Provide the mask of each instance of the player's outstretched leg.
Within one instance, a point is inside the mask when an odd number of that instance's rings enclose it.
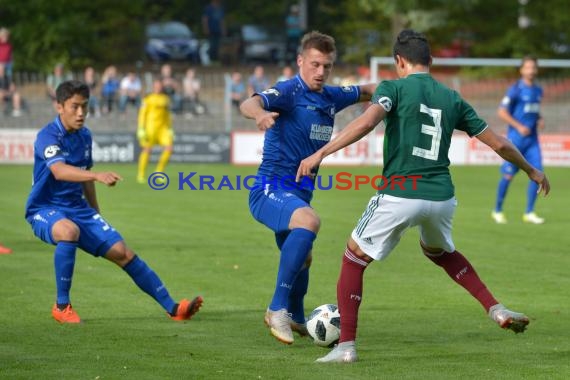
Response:
[[[358,359],[355,347],[355,341],[351,341],[349,342],[343,342],[336,345],[334,349],[325,356],[318,359],[314,362],[321,363],[349,363],[356,362]]]
[[[444,269],[451,279],[468,291],[474,298],[478,300],[487,312],[489,311],[492,306],[498,304],[498,302],[479,277],[475,270],[467,259],[458,251],[451,252],[441,251],[437,253],[431,252],[420,242],[424,255],[437,265]]]
[[[501,304],[496,304],[489,309],[489,317],[497,323],[501,328],[506,329],[512,330],[516,333],[520,333],[524,332],[526,328],[529,323],[529,318],[523,314],[509,310],[505,306]]]

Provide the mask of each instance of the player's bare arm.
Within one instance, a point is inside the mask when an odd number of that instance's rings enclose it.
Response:
[[[240,106],[240,111],[245,118],[252,119],[256,120],[256,125],[260,131],[264,131],[273,127],[275,123],[275,119],[280,115],[275,112],[269,112],[264,109],[261,98],[258,96],[253,96],[244,101]]]
[[[512,126],[523,136],[527,136],[531,133],[531,129],[522,124],[518,121],[510,114],[508,110],[502,107],[500,107],[497,113],[501,120],[502,120]]]
[[[537,126],[538,130],[543,131],[545,129],[545,125],[544,118],[540,117],[537,122]]]
[[[98,212],[100,212],[99,206],[97,200],[96,194],[95,185],[93,181],[87,181],[89,182],[84,182],[82,183],[83,191],[85,198],[90,206]]]
[[[539,193],[544,192],[545,197],[550,191],[550,187],[549,182],[545,174],[531,165],[522,155],[518,149],[506,138],[495,133],[489,127],[476,137],[481,141],[492,149],[500,156],[504,159],[514,164],[526,173],[531,180],[539,184]]]
[[[329,155],[359,140],[373,130],[379,122],[383,120],[386,115],[386,111],[380,106],[376,104],[372,104],[364,113],[351,122],[332,140],[312,155],[302,160],[298,169],[296,177],[297,183],[304,176],[311,176],[314,168],[318,167],[323,159]]]
[[[111,172],[94,172],[87,170],[83,170],[73,166],[61,162],[57,162],[50,166],[50,170],[56,179],[61,181],[76,182],[84,182],[95,181],[100,182],[108,186],[113,186],[122,179],[117,173]]]
[[[358,86],[360,87],[360,96],[359,101],[362,102],[371,100],[377,86],[377,84],[375,83],[371,83],[367,84]]]

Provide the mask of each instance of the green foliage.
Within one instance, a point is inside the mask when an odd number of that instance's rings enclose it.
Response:
[[[336,1],[308,0],[308,29],[316,29],[336,37],[343,60],[362,64],[371,55],[388,55],[395,35],[404,27],[410,27],[427,33],[435,50],[448,46],[455,40],[464,41],[468,48],[468,55],[474,57],[517,57],[530,52],[544,58],[570,58],[570,34],[567,27],[570,23],[567,0],[530,1],[524,7],[515,1],[498,2],[490,0],[342,0]],[[143,58],[144,25],[150,21],[175,19],[186,23],[198,36],[203,37],[201,22],[202,10],[209,0],[97,0],[82,2],[71,0],[30,0],[24,1],[0,0],[2,25],[11,29],[16,69],[50,71],[56,62],[63,62],[73,69],[79,69],[88,64],[102,67],[108,64],[129,64]],[[263,24],[283,29],[288,6],[295,1],[281,0],[270,2],[259,0],[224,1],[227,26],[234,27],[247,23]],[[518,28],[518,16],[523,13],[531,18],[531,25],[525,29]]]
[[[417,230],[409,230],[387,261],[372,264],[365,273],[364,299],[360,309],[358,348],[361,361],[352,365],[318,365],[312,362],[328,351],[298,337],[292,346],[282,345],[270,336],[262,317],[273,292],[278,255],[272,232],[251,218],[247,205],[247,191],[178,191],[174,185],[161,192],[136,183],[136,165],[95,165],[96,169],[114,170],[125,178],[113,189],[97,185],[102,215],[125,237],[126,241],[160,276],[175,299],[202,294],[206,300],[202,309],[189,323],[173,323],[153,300],[140,291],[121,269],[101,258],[96,259],[78,250],[72,293],[73,305],[85,322],[79,326],[60,325],[51,319],[50,310],[55,294],[52,247],[35,238],[23,217],[23,208],[30,185],[30,165],[1,166],[0,171],[6,180],[0,188],[0,209],[5,222],[0,224],[0,242],[14,249],[14,254],[0,256],[2,312],[0,316],[0,379],[351,379],[568,379],[570,335],[567,329],[569,276],[567,192],[570,181],[566,168],[548,168],[554,189],[549,199],[539,199],[538,210],[548,221],[543,226],[525,225],[519,220],[525,205],[526,181],[520,173],[511,187],[505,211],[510,224],[498,226],[489,220],[499,174],[496,167],[456,167],[453,171],[459,205],[454,221],[454,243],[471,261],[482,278],[499,299],[511,308],[527,313],[532,318],[528,331],[521,335],[499,329],[487,316],[476,301],[420,253]],[[345,241],[374,190],[365,188],[358,191],[317,191],[313,205],[323,220],[321,230],[314,246],[310,288],[305,303],[306,314],[322,303],[335,303],[335,288]],[[234,178],[254,173],[256,168],[213,165],[171,165],[166,169],[172,181],[178,171]],[[353,174],[375,175],[380,169],[373,167],[349,168]],[[332,175],[346,169],[323,167],[320,175]]]

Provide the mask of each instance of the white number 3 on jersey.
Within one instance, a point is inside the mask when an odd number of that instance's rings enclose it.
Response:
[[[428,114],[433,119],[434,125],[428,125],[422,124],[421,129],[421,133],[423,133],[432,136],[432,140],[430,149],[425,149],[414,146],[411,154],[417,156],[434,161],[438,159],[441,138],[442,136],[441,120],[442,110],[440,109],[433,109],[421,104],[420,107],[420,112]]]

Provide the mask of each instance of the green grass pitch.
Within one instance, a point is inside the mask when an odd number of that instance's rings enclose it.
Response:
[[[31,180],[31,166],[0,166],[0,241],[15,250],[11,255],[0,256],[0,379],[309,379],[570,379],[570,275],[570,220],[568,168],[547,168],[553,188],[551,196],[538,201],[537,212],[548,221],[540,226],[522,224],[521,217],[525,205],[526,181],[522,173],[514,180],[506,203],[507,225],[497,226],[490,219],[499,174],[497,167],[457,167],[452,170],[459,204],[454,223],[454,242],[469,259],[495,296],[510,308],[527,313],[532,320],[527,332],[518,335],[500,329],[487,318],[479,304],[422,255],[418,247],[418,230],[409,231],[387,261],[372,264],[365,273],[365,286],[358,335],[359,362],[351,365],[320,365],[312,361],[328,352],[304,338],[287,347],[270,336],[262,317],[273,292],[278,256],[272,233],[250,216],[247,204],[248,191],[177,191],[175,184],[160,192],[135,182],[135,165],[97,165],[96,169],[117,170],[125,179],[114,188],[97,187],[103,217],[122,233],[128,244],[160,275],[175,299],[204,295],[204,306],[194,319],[184,324],[171,321],[151,298],[139,291],[122,270],[103,259],[96,259],[79,250],[72,291],[72,303],[85,322],[79,326],[58,325],[49,313],[55,296],[52,247],[36,239],[22,216]],[[357,191],[317,191],[313,203],[323,222],[315,245],[309,292],[306,298],[306,314],[322,303],[336,303],[335,288],[345,241],[374,190],[367,187]],[[196,171],[199,175],[228,176],[255,174],[255,168],[188,164],[168,166],[168,172],[176,181],[176,173]],[[378,168],[322,168],[323,176],[343,170],[373,176]]]

